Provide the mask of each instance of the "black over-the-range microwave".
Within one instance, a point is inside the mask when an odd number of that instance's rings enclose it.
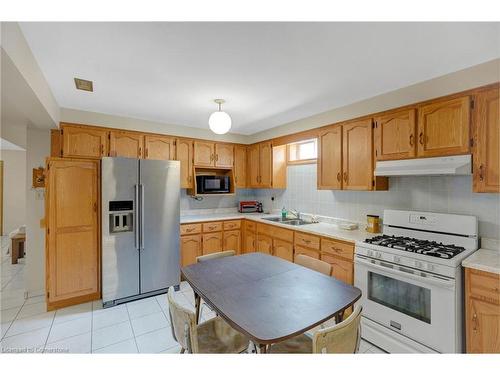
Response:
[[[219,175],[197,175],[196,178],[197,190],[197,194],[206,194],[229,193],[230,191],[230,185],[229,176]]]

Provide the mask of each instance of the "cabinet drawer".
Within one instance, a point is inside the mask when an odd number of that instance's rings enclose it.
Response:
[[[316,236],[303,233],[299,232],[295,232],[295,244],[297,245],[304,246],[309,248],[318,250],[319,252],[320,246],[320,238]]]
[[[257,226],[256,222],[247,220],[245,220],[244,225],[245,225],[245,229],[246,231],[250,231],[255,232],[256,230],[256,226]]]
[[[273,227],[272,230],[272,237],[275,238],[283,240],[288,242],[293,243],[294,237],[294,231],[281,228],[277,227]]]
[[[320,254],[319,250],[316,250],[300,246],[296,245],[295,246],[295,256],[301,254],[312,257],[313,258],[318,259],[320,258]]]
[[[185,224],[181,225],[180,230],[180,234],[183,235],[192,234],[196,234],[201,233],[201,229],[202,227],[201,223],[198,223],[194,224]]]
[[[206,223],[203,223],[203,232],[205,233],[222,231],[222,222],[210,222]]]
[[[353,245],[327,239],[321,239],[321,252],[342,257],[351,260],[353,259],[354,249]]]
[[[231,221],[225,221],[223,224],[223,228],[224,230],[228,230],[239,229],[241,226],[241,221],[239,220],[235,220]]]
[[[474,296],[483,297],[490,300],[500,301],[500,276],[484,272],[474,270],[470,269],[468,273],[469,277],[468,283],[469,287],[470,295]]]
[[[258,223],[257,226],[257,232],[260,234],[264,234],[269,236],[273,236],[275,227],[271,225],[262,224]]]

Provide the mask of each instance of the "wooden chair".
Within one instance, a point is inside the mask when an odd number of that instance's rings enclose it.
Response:
[[[240,353],[246,351],[249,345],[249,339],[231,327],[220,317],[216,317],[197,325],[195,321],[195,313],[185,308],[175,301],[173,288],[169,288],[167,295],[169,306],[169,310],[172,332],[175,339],[181,347],[181,353]]]
[[[314,353],[318,354],[337,353],[352,354],[358,352],[361,339],[361,327],[360,323],[362,307],[358,305],[353,312],[347,319],[340,323],[328,328],[321,329],[315,332],[312,339],[305,334],[300,335],[294,338],[272,345],[270,349],[270,353]]]
[[[230,256],[233,256],[237,253],[233,250],[226,250],[228,251],[223,251],[214,253],[206,254],[208,255],[199,256],[196,258],[197,262],[201,262]]]
[[[324,274],[330,277],[332,269],[330,264],[321,260],[310,257],[303,254],[299,254],[295,256],[295,263]]]

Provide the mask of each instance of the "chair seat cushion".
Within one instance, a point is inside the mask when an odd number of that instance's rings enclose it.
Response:
[[[289,353],[294,354],[307,353],[312,354],[312,338],[305,334],[303,334],[292,338],[278,343],[271,346],[271,354],[285,354]]]
[[[198,344],[199,353],[239,353],[245,351],[248,347],[250,340],[239,332],[235,330],[220,317],[216,317],[200,324],[197,328]]]

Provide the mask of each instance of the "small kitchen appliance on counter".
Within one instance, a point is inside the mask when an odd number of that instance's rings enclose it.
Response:
[[[238,211],[241,213],[262,213],[263,211],[263,207],[261,202],[255,201],[240,201],[239,204]]]

